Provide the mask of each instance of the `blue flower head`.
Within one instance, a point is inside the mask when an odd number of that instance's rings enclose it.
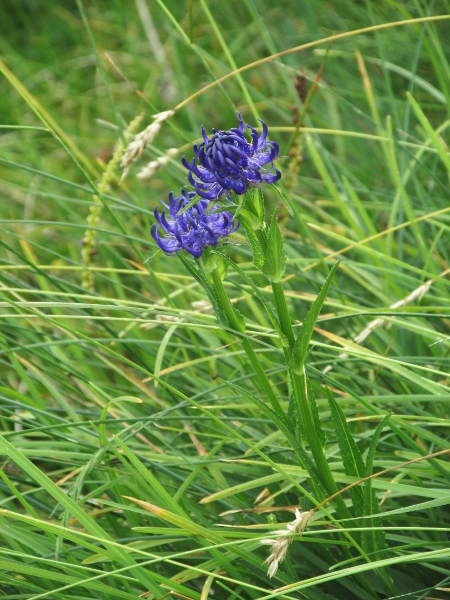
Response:
[[[201,256],[206,246],[216,246],[219,239],[236,231],[240,225],[229,212],[215,212],[216,205],[209,207],[210,203],[206,199],[201,199],[181,215],[178,213],[195,198],[196,192],[187,192],[181,188],[181,196],[174,198],[173,193],[169,192],[169,205],[163,202],[163,207],[160,215],[156,206],[154,213],[157,224],[152,224],[151,235],[161,249],[167,254],[177,252],[184,249],[197,259]],[[165,236],[161,238],[160,229],[164,232]],[[166,219],[165,208],[169,214]]]
[[[260,120],[264,129],[259,137],[257,130],[245,123],[245,127],[251,131],[251,143],[244,136],[244,125],[240,114],[238,112],[239,127],[227,131],[212,129],[213,134],[209,139],[202,125],[202,132],[204,140],[198,147],[194,144],[194,151],[200,164],[196,164],[195,157],[189,164],[183,155],[182,162],[189,171],[188,178],[199,196],[211,200],[226,195],[231,191],[238,195],[244,194],[248,186],[256,187],[265,184],[272,184],[280,179],[281,173],[272,165],[279,152],[278,143],[266,139],[268,130],[266,124]]]

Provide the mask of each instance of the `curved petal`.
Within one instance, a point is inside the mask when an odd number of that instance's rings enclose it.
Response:
[[[256,153],[258,146],[259,136],[257,132],[253,127],[248,124],[245,125],[246,128],[251,130],[252,144],[252,153]]]
[[[261,119],[258,119],[262,125],[263,129],[262,133],[259,139],[258,145],[258,149],[263,148],[265,144],[267,136],[268,130],[266,123]]]
[[[232,128],[229,130],[239,134],[243,134],[243,124],[240,111],[236,113],[238,118],[239,124],[238,128]]]
[[[252,182],[260,182],[262,178],[262,176],[259,170],[260,169],[246,169],[244,172],[247,179]]]
[[[194,182],[194,186],[196,191],[199,196],[208,200],[212,200],[220,196],[222,192],[222,187],[216,184],[209,185],[205,184],[203,186],[198,182]]]
[[[160,217],[158,211],[158,205],[154,210],[154,215],[155,219],[158,223],[162,222],[160,220]]]
[[[174,226],[173,221],[169,223],[166,219],[165,215],[165,211],[162,211],[160,218],[160,222],[163,228],[166,233],[173,234],[174,232]]]
[[[278,169],[274,168],[275,172],[275,174],[270,173],[263,173],[261,177],[262,177],[262,181],[268,184],[276,183],[281,177],[281,173]]]

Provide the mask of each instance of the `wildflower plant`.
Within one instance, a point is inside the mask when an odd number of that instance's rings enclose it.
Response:
[[[156,207],[154,214],[157,223],[152,226],[151,233],[158,246],[167,254],[178,254],[189,271],[206,290],[219,322],[233,333],[240,342],[255,373],[257,384],[270,403],[270,407],[252,396],[259,409],[279,427],[292,447],[300,466],[308,473],[311,493],[305,492],[316,505],[326,502],[327,496],[333,497],[337,518],[349,521],[354,517],[341,496],[323,450],[324,438],[311,386],[305,368],[313,329],[339,263],[335,264],[296,337],[288,310],[283,283],[286,264],[282,234],[277,221],[277,210],[273,213],[269,227],[265,221],[264,199],[261,188],[280,180],[281,172],[273,165],[279,150],[277,142],[268,140],[268,128],[262,120],[262,136],[252,127],[245,125],[251,135],[251,142],[244,137],[244,124],[239,113],[239,127],[218,131],[214,129],[212,137],[208,138],[202,126],[204,142],[193,148],[200,165],[193,159],[189,164],[184,156],[182,162],[189,172],[187,178],[196,190],[188,192],[181,188],[181,196],[175,197],[169,193],[169,204],[162,203],[163,208]],[[245,322],[241,314],[230,302],[223,283],[229,266],[241,274],[260,299],[280,337],[292,398],[287,413],[282,406],[270,380],[246,332]],[[222,195],[231,201],[232,195],[243,196],[244,200],[238,205],[239,216],[252,249],[254,264],[270,283],[275,307],[267,301],[251,279],[242,272],[232,259],[215,249],[220,239],[236,231],[240,223],[232,213],[219,207]],[[286,537],[280,529],[280,537],[261,541],[271,546],[271,553],[265,562],[269,565],[268,575],[274,577],[293,540],[293,535]],[[296,520],[287,526],[287,534],[302,534],[314,511],[296,514]],[[339,407],[329,391],[330,408],[338,423],[342,418]],[[391,592],[394,588],[388,575],[380,570],[379,577],[382,585]],[[357,579],[368,594],[371,586],[361,574]],[[348,561],[352,555],[346,547],[343,552]],[[183,255],[183,251],[195,259],[194,264]],[[230,202],[230,211],[236,209],[236,205]],[[305,453],[305,443],[310,451]]]
[[[0,432],[1,598],[121,599],[262,600],[387,600],[397,598],[445,598],[449,588],[448,383],[450,252],[448,75],[449,15],[442,2],[304,2],[298,11],[294,2],[108,2],[77,0],[64,12],[57,2],[0,2],[3,26],[0,111],[2,220],[0,282],[2,310]]]

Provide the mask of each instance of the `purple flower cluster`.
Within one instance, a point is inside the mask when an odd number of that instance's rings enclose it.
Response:
[[[209,201],[201,199],[180,215],[180,211],[188,205],[197,194],[193,192],[188,193],[181,188],[181,196],[174,198],[173,193],[169,192],[169,205],[162,203],[169,212],[169,219],[166,218],[165,209],[159,214],[157,206],[154,213],[157,224],[152,225],[151,234],[161,249],[167,253],[177,252],[184,249],[197,259],[201,256],[206,246],[216,246],[219,239],[232,233],[238,229],[240,223],[234,220],[232,215],[228,212],[214,212],[215,206],[208,210]],[[160,234],[161,228],[164,233],[164,238]]]
[[[206,246],[216,246],[219,239],[236,231],[240,224],[228,211],[218,212],[216,203],[223,194],[230,200],[230,191],[238,195],[244,194],[249,186],[254,187],[275,183],[281,177],[281,173],[272,165],[279,152],[278,144],[267,139],[267,125],[261,120],[263,129],[260,137],[254,128],[244,123],[238,113],[239,126],[226,131],[212,130],[213,134],[209,139],[202,125],[203,143],[193,148],[199,162],[198,166],[194,157],[189,164],[183,155],[182,162],[189,171],[188,180],[195,187],[195,192],[187,192],[181,188],[181,196],[174,198],[173,193],[169,193],[169,205],[162,202],[164,207],[160,214],[157,207],[154,212],[157,223],[152,226],[150,233],[164,253],[173,253],[184,249],[197,259],[201,256]],[[180,213],[197,195],[201,198],[184,212]],[[251,143],[244,137],[244,127],[250,130]],[[168,218],[164,210],[168,209]]]
[[[240,114],[238,114],[239,127],[227,131],[212,129],[213,134],[209,139],[202,125],[202,132],[204,140],[198,147],[194,144],[194,151],[201,165],[197,165],[194,157],[189,164],[183,155],[182,162],[189,171],[188,179],[195,188],[198,195],[209,200],[215,199],[232,191],[238,195],[244,194],[249,186],[259,186],[263,184],[272,184],[279,180],[281,173],[272,165],[279,152],[278,143],[266,139],[268,130],[266,124],[261,120],[263,130],[260,137],[257,131],[246,123],[245,127],[251,131],[251,144],[244,136],[244,125]]]

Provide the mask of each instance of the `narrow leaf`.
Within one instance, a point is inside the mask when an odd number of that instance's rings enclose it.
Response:
[[[158,480],[144,464],[140,460],[136,455],[118,436],[114,436],[114,440],[135,469],[138,475],[149,484],[155,495],[165,506],[169,507],[171,511],[182,516],[186,516],[184,512],[173,498],[171,494],[164,488]]]
[[[450,157],[447,152],[445,148],[438,135],[433,128],[427,118],[418,104],[411,94],[407,91],[407,96],[416,115],[418,119],[424,128],[426,132],[430,138],[431,142],[448,170],[450,171]]]
[[[280,416],[255,395],[241,387],[231,382],[220,379],[221,382],[228,386],[233,390],[241,394],[257,406],[267,417],[271,419],[276,426],[285,434],[288,439],[292,439],[292,432],[286,417]]]
[[[331,409],[331,414],[342,459],[346,475],[363,479],[365,475],[365,467],[361,453],[354,440],[344,413],[337,402],[329,389],[325,388],[326,395]],[[362,516],[364,512],[364,495],[361,487],[356,486],[349,490],[355,511],[357,516]]]
[[[317,297],[310,309],[303,323],[295,344],[290,365],[293,371],[299,374],[303,374],[303,368],[305,363],[309,345],[314,328],[332,281],[334,275],[339,265],[339,260],[333,267]]]
[[[267,249],[265,255],[264,263],[262,267],[262,271],[268,278],[272,282],[281,282],[283,276],[286,268],[286,257],[283,250],[283,239],[277,221],[277,211],[274,211],[272,216],[268,239]]]
[[[372,486],[372,480],[370,479],[364,482],[364,516],[369,518],[369,523],[368,527],[382,527],[382,518],[372,516],[380,513],[378,502]],[[362,541],[364,550],[369,553],[384,551],[387,549],[387,545],[384,531],[380,529],[370,529],[363,532]],[[366,461],[365,472],[366,477],[372,475],[373,469],[373,463],[377,444],[382,431],[391,414],[389,412],[380,422],[375,430],[371,440]],[[385,558],[384,554],[376,556],[379,558]]]
[[[228,322],[221,308],[219,303],[213,286],[209,282],[205,276],[199,270],[193,266],[187,258],[180,254],[179,257],[183,264],[189,272],[205,290],[211,303],[213,307],[220,324],[228,328]]]
[[[281,330],[279,322],[278,316],[273,306],[266,298],[254,282],[237,264],[225,255],[215,251],[213,253],[219,254],[242,278],[251,288],[265,308],[271,322],[274,328],[277,331],[282,343],[285,348],[288,344],[288,340]]]
[[[161,596],[164,592],[162,588],[151,578],[151,573],[138,566],[132,557],[124,550],[112,546],[107,542],[112,541],[110,536],[63,491],[16,448],[4,438],[0,435],[0,452],[5,454],[13,461],[59,503],[83,526],[94,535],[104,540],[103,544],[114,558],[124,566],[134,566],[133,570],[135,575],[144,586],[154,594]]]
[[[315,395],[307,377],[306,379],[307,383],[307,389],[308,399],[310,404],[315,426],[317,436],[319,440],[322,447],[324,446],[326,440],[325,433],[322,428],[321,422],[320,420],[318,407],[316,402]]]
[[[384,427],[391,416],[391,413],[388,413],[380,422],[375,430],[370,442],[368,453],[366,460],[366,470],[365,477],[372,475],[373,468],[373,464],[375,453],[376,448],[379,438]],[[372,480],[368,480],[366,483],[370,486]]]
[[[154,374],[157,378],[159,376],[163,358],[169,341],[171,337],[177,328],[177,325],[173,325],[168,329],[163,338],[159,347],[155,361]],[[158,383],[157,379],[155,379],[154,384],[155,388],[157,387]]]
[[[290,202],[277,186],[273,185],[272,186],[272,187],[276,193],[281,203],[284,205],[288,212],[291,217],[294,217],[294,211]]]
[[[247,215],[242,211],[239,216],[239,220],[246,230],[247,236],[252,252],[254,265],[261,270],[263,266],[264,262],[264,251],[259,241],[255,232],[252,227],[249,219]]]

